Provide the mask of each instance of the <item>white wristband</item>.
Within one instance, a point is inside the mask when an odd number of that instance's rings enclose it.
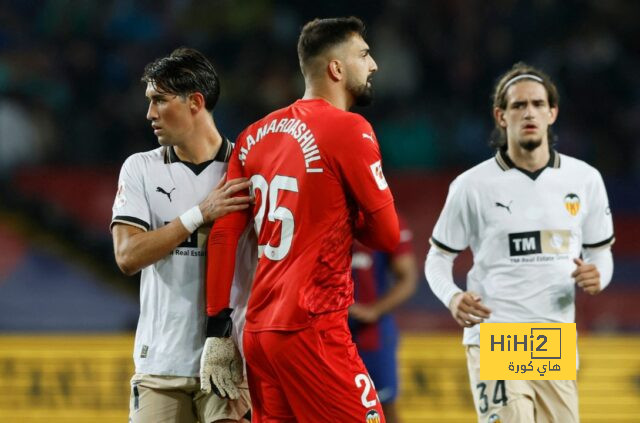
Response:
[[[204,219],[199,207],[200,206],[194,206],[179,216],[180,221],[189,232],[192,233],[200,227],[204,223]]]

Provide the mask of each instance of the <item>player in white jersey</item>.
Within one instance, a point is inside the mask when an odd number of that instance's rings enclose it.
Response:
[[[575,285],[590,294],[597,294],[611,281],[613,262],[610,247],[614,240],[612,220],[603,180],[596,169],[579,160],[557,153],[550,144],[550,127],[556,119],[558,111],[558,94],[555,86],[545,73],[519,62],[500,78],[494,93],[494,115],[496,126],[492,142],[497,149],[496,156],[461,174],[451,184],[447,200],[434,229],[425,267],[425,273],[431,289],[450,310],[455,319],[463,328],[471,386],[479,422],[579,422],[576,381],[480,381],[479,356],[479,322],[570,323],[575,319]],[[452,268],[456,255],[469,246],[475,262],[467,277],[467,291],[463,292],[453,281]]]
[[[140,291],[141,307],[134,348],[135,374],[131,381],[130,423],[243,422],[250,409],[248,389],[241,389],[234,400],[200,392],[199,375],[201,354],[205,339],[205,318],[204,274],[206,240],[213,220],[233,211],[248,207],[249,197],[232,197],[234,193],[248,188],[248,182],[242,178],[224,182],[224,176],[233,145],[217,130],[212,114],[219,95],[219,81],[213,66],[199,51],[181,48],[146,66],[142,79],[145,84],[149,106],[147,114],[161,147],[129,157],[122,166],[111,225],[116,261],[123,273],[130,275],[142,270]],[[246,302],[250,286],[253,274],[252,263],[256,262],[252,249],[240,247],[238,253],[235,284],[232,297],[235,303],[234,328],[236,333],[242,330]]]

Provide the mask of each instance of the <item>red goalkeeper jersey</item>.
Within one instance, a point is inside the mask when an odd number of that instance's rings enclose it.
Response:
[[[255,203],[247,212],[236,212],[217,220],[212,228],[207,263],[207,311],[210,316],[228,306],[228,293],[233,272],[237,240],[252,217],[258,240],[259,258],[247,312],[245,331],[274,330],[296,330],[307,326],[314,315],[347,308],[353,301],[353,285],[351,277],[351,249],[358,210],[368,216],[386,207],[393,207],[393,198],[383,175],[379,147],[371,126],[362,116],[338,109],[322,99],[298,100],[288,107],[274,112],[246,128],[238,137],[229,165],[227,178],[247,177],[251,179]],[[397,233],[397,218],[394,210],[390,224]]]

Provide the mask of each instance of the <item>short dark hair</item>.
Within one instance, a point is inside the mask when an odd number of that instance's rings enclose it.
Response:
[[[220,85],[218,75],[210,61],[200,52],[192,48],[182,47],[176,49],[168,56],[157,59],[145,66],[141,81],[147,83],[151,83],[158,92],[174,94],[184,97],[195,92],[200,92],[205,100],[205,108],[211,112],[217,103],[220,93]]]
[[[305,24],[299,37],[297,47],[299,61],[303,74],[310,61],[317,57],[328,49],[347,40],[351,35],[356,34],[364,38],[365,30],[365,25],[358,17],[346,17],[319,19],[315,19]]]
[[[518,62],[513,65],[511,69],[500,76],[494,88],[493,97],[492,115],[495,108],[506,110],[507,106],[507,99],[506,94],[509,87],[514,82],[513,79],[521,75],[531,75],[535,78],[527,77],[522,78],[540,82],[544,86],[547,93],[549,106],[552,108],[558,107],[559,101],[559,96],[557,88],[548,75],[544,72],[523,62]],[[490,145],[497,149],[506,148],[506,131],[496,122],[490,138]],[[548,130],[549,147],[555,144],[555,137],[550,126]]]

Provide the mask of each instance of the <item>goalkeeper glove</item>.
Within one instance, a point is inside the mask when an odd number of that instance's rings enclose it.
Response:
[[[237,385],[243,381],[243,362],[239,350],[231,338],[232,322],[230,316],[232,309],[227,308],[215,316],[209,316],[207,324],[207,337],[201,358],[200,371],[201,390],[206,393],[214,392],[221,397],[227,397],[235,401],[239,396],[239,391]]]

